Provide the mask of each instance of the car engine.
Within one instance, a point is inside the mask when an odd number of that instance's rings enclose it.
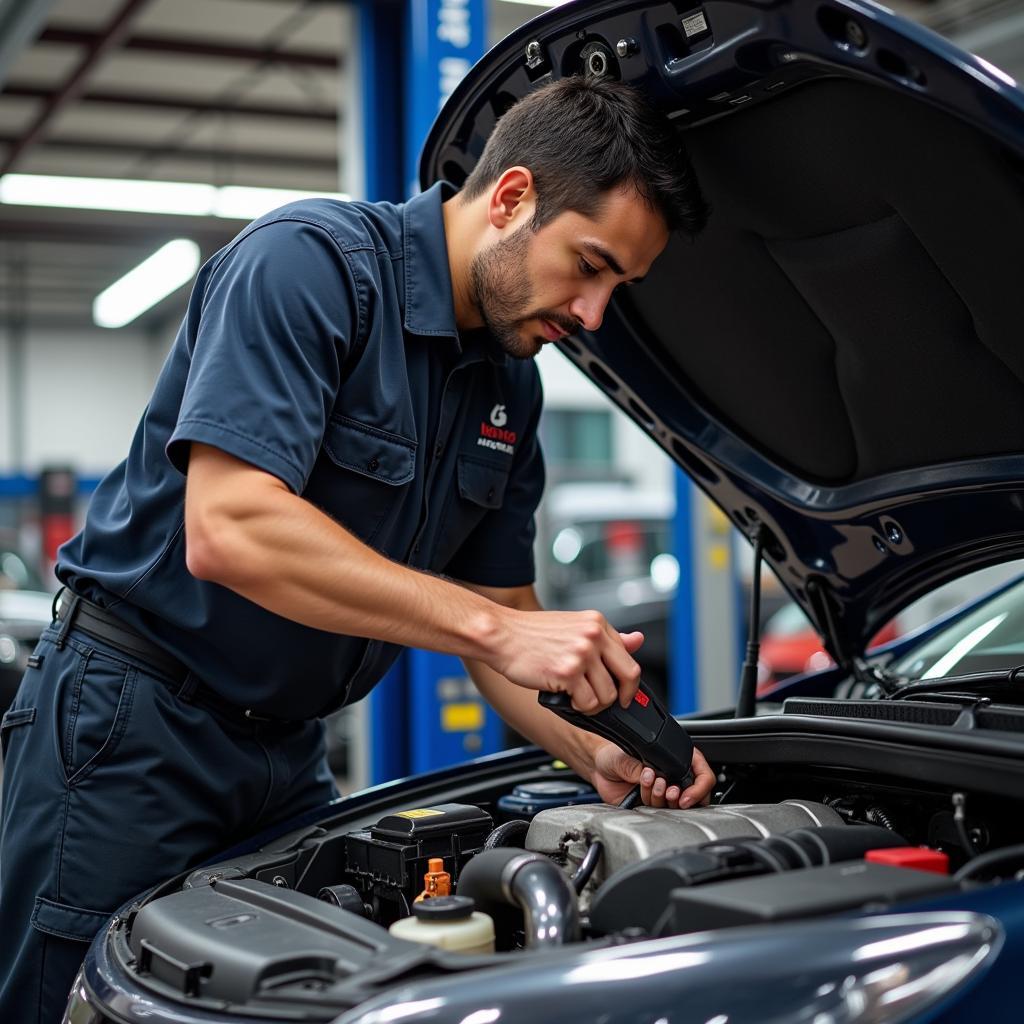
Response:
[[[564,867],[570,876],[577,874],[594,842],[602,843],[602,855],[580,893],[580,910],[586,912],[594,893],[617,871],[671,851],[696,848],[716,841],[739,839],[759,839],[800,828],[844,825],[843,819],[831,807],[806,801],[785,801],[775,804],[748,804],[679,810],[643,807],[624,809],[600,804],[543,810],[533,818],[525,842],[526,849],[545,855]]]
[[[111,933],[115,954],[140,985],[168,997],[269,1009],[316,993],[317,1005],[333,1012],[352,1007],[386,986],[425,971],[445,973],[478,969],[503,957],[543,955],[561,947],[600,948],[657,936],[806,917],[939,895],[957,888],[947,873],[906,870],[885,855],[904,852],[911,841],[885,825],[870,822],[853,797],[733,803],[682,810],[603,805],[587,784],[547,775],[476,802],[447,802],[393,809],[356,829],[313,828],[281,847],[194,871],[115,920]],[[457,950],[424,937],[460,913],[465,924],[485,919],[493,939]]]

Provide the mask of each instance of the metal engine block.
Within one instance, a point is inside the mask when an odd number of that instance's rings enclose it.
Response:
[[[699,807],[685,810],[643,807],[628,810],[605,804],[596,804],[550,809],[539,812],[533,819],[526,840],[526,849],[550,856],[570,874],[576,871],[593,840],[600,840],[604,847],[602,859],[581,895],[581,910],[586,912],[591,896],[610,875],[623,866],[638,862],[665,851],[697,846],[716,840],[770,836],[798,828],[843,825],[843,820],[832,808],[810,801],[790,800],[779,803]]]

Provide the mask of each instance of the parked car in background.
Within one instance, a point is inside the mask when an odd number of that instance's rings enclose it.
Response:
[[[52,620],[52,594],[46,593],[41,579],[31,566],[30,561],[14,546],[12,538],[0,534],[0,714],[10,705],[30,655],[41,633]]]
[[[824,647],[820,636],[799,606],[793,602],[788,602],[771,615],[762,629],[758,670],[758,693],[763,693],[791,676],[825,669],[835,664]],[[896,639],[900,632],[895,620],[886,625],[872,640],[869,649],[877,647]]]
[[[766,693],[788,678],[805,673],[821,671],[835,664],[823,645],[822,638],[796,602],[788,602],[769,616],[762,630],[758,674],[758,694]],[[972,606],[984,595],[1000,589],[1024,574],[1024,561],[1019,559],[981,569],[949,582],[924,595],[882,626],[867,646],[868,652],[884,647],[903,635],[927,631],[957,608]],[[1003,630],[998,635],[1005,636],[1007,631]]]
[[[562,610],[598,609],[620,632],[643,631],[646,640],[638,655],[646,680],[660,693],[665,693],[668,661],[668,620],[678,581],[679,565],[672,552],[673,495],[660,492],[641,491],[625,483],[561,483],[546,496],[541,530],[542,560],[540,587],[546,604]]]

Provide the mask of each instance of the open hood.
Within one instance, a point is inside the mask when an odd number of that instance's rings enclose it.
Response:
[[[1024,94],[1003,73],[876,5],[838,0],[712,0],[703,4],[578,0],[545,13],[504,40],[472,70],[443,109],[423,149],[421,183],[464,182],[500,113],[543,82],[573,74],[606,73],[643,88],[680,128],[713,215],[699,238],[675,238],[643,283],[614,298],[599,332],[575,334],[560,346],[569,358],[651,435],[749,538],[762,524],[767,530],[766,557],[840,663],[850,664],[885,620],[927,590],[973,569],[1024,554]]]

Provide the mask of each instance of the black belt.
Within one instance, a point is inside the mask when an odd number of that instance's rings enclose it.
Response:
[[[64,588],[55,601],[55,618],[62,623],[56,643],[59,648],[63,646],[66,634],[73,627],[107,643],[121,651],[137,658],[180,686],[177,695],[184,700],[206,707],[227,718],[248,723],[257,722],[291,723],[239,707],[224,699],[196,678],[186,666],[159,646],[133,629],[112,613]]]

